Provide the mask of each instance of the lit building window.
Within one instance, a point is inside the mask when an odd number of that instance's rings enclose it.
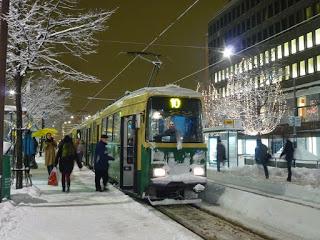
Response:
[[[292,78],[296,78],[298,75],[297,67],[297,63],[293,63],[295,64],[292,64]]]
[[[308,19],[312,17],[312,7],[310,6],[305,9],[306,19]]]
[[[305,49],[304,36],[300,36],[299,39],[299,51],[303,51]]]
[[[258,83],[258,76],[256,76],[255,79],[255,88],[257,89],[259,84]]]
[[[268,64],[269,62],[269,52],[267,51],[265,51],[265,63]]]
[[[320,55],[318,55],[317,58],[317,71],[320,71]]]
[[[307,48],[311,48],[313,45],[312,32],[308,32],[310,33],[307,33]]]
[[[229,68],[226,68],[226,74],[225,72],[226,75],[227,80],[229,77]]]
[[[278,82],[282,81],[283,73],[283,69],[281,66],[278,70],[277,75],[278,80],[276,81],[280,81]]]
[[[252,59],[251,57],[248,61],[248,69],[251,70],[252,70],[253,62],[252,64]]]
[[[314,63],[313,58],[309,58],[308,61],[308,72],[309,74],[314,73]]]
[[[225,88],[222,88],[222,96],[225,97]]]
[[[221,71],[219,71],[218,74],[218,82],[222,81],[221,80]]]
[[[282,58],[282,47],[280,44],[277,48],[277,58],[280,59]]]
[[[304,95],[303,97],[299,97],[297,100],[298,114],[300,117],[305,118],[306,116],[306,111],[307,109],[305,108],[306,104],[306,98]]]
[[[265,78],[265,77],[262,73],[260,76],[260,87],[264,86]]]
[[[215,71],[214,76],[214,80],[216,84],[218,80],[218,75]]]
[[[242,61],[238,64],[239,72],[240,73],[244,72],[243,71],[243,66],[242,68],[243,62]]]
[[[247,72],[248,70],[248,64],[249,60],[244,60],[243,63],[244,72]]]
[[[233,67],[234,69],[233,64],[230,68],[230,76],[233,75]]]
[[[225,78],[225,72],[226,71],[222,70],[222,78],[220,79],[224,80]]]
[[[290,66],[289,65],[285,67],[285,80],[288,80],[290,77]]]
[[[254,63],[253,67],[256,68],[258,67],[258,56],[254,56]]]
[[[317,30],[316,28],[315,35],[315,42],[317,45],[320,44],[320,28],[318,28]]]
[[[234,67],[234,73],[236,74],[240,73],[238,71],[238,64],[235,64]]]
[[[304,76],[306,74],[305,65],[305,61],[303,60],[304,61],[300,61],[300,76]]]
[[[284,56],[289,56],[289,43],[287,42],[285,43],[284,44]]]
[[[263,66],[264,62],[263,61],[264,56],[263,53],[260,53],[260,57],[259,62],[260,62],[260,66]]]
[[[291,54],[295,54],[297,52],[296,39],[292,39],[291,42]]]
[[[276,56],[275,49],[276,48],[272,48],[271,51],[271,61],[275,61],[276,57],[275,54]]]

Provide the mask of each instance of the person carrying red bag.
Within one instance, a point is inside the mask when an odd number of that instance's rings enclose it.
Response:
[[[66,135],[59,146],[59,147],[55,161],[55,166],[59,165],[59,169],[61,173],[62,191],[65,192],[69,192],[70,190],[70,185],[71,183],[70,176],[73,170],[74,166],[74,162],[76,161],[80,169],[82,168],[82,164],[80,160],[78,159],[75,146],[74,145],[70,136]],[[67,189],[66,186],[66,181],[67,183]]]

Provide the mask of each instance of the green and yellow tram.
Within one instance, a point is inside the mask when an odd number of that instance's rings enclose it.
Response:
[[[81,138],[85,143],[86,149],[84,161],[89,167],[93,167],[93,159],[95,146],[101,134],[105,133],[109,135],[108,151],[116,160],[109,163],[109,175],[112,180],[118,183],[120,188],[138,196],[149,200],[151,204],[190,203],[199,202],[198,193],[205,189],[206,179],[206,146],[203,141],[202,130],[202,119],[201,94],[195,91],[173,85],[162,87],[143,88],[126,95],[105,109],[81,124],[77,129],[73,129],[73,137]]]

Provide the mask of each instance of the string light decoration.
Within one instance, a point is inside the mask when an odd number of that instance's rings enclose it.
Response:
[[[204,98],[204,115],[207,120],[209,127],[215,127],[221,125],[225,118],[241,120],[242,126],[245,134],[250,135],[267,134],[273,131],[277,126],[284,115],[286,110],[286,101],[280,84],[283,74],[281,66],[274,64],[270,64],[259,68],[250,60],[244,59],[229,73],[227,80],[224,95],[218,94],[218,91],[214,88],[213,84],[209,84],[209,86],[201,91]]]

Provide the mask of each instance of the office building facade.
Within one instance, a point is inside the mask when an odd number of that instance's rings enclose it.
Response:
[[[297,127],[297,144],[315,155],[320,156],[320,35],[320,0],[232,0],[208,23],[209,75],[210,79],[222,97],[227,95],[226,83],[230,75],[236,71],[250,71],[251,68],[278,64],[279,78],[274,81],[280,81],[287,99],[288,112],[275,131],[268,136],[270,146],[275,153],[282,145],[282,138],[284,134],[293,135],[293,128],[289,123],[289,116],[295,115],[295,107],[297,107],[296,115],[301,117],[301,126]],[[239,153],[252,153],[252,149],[248,150],[246,140],[238,142]],[[227,47],[232,47],[235,55],[228,59],[223,58],[222,50]],[[262,81],[256,75],[256,82]],[[294,92],[296,96],[296,106],[294,98]]]

